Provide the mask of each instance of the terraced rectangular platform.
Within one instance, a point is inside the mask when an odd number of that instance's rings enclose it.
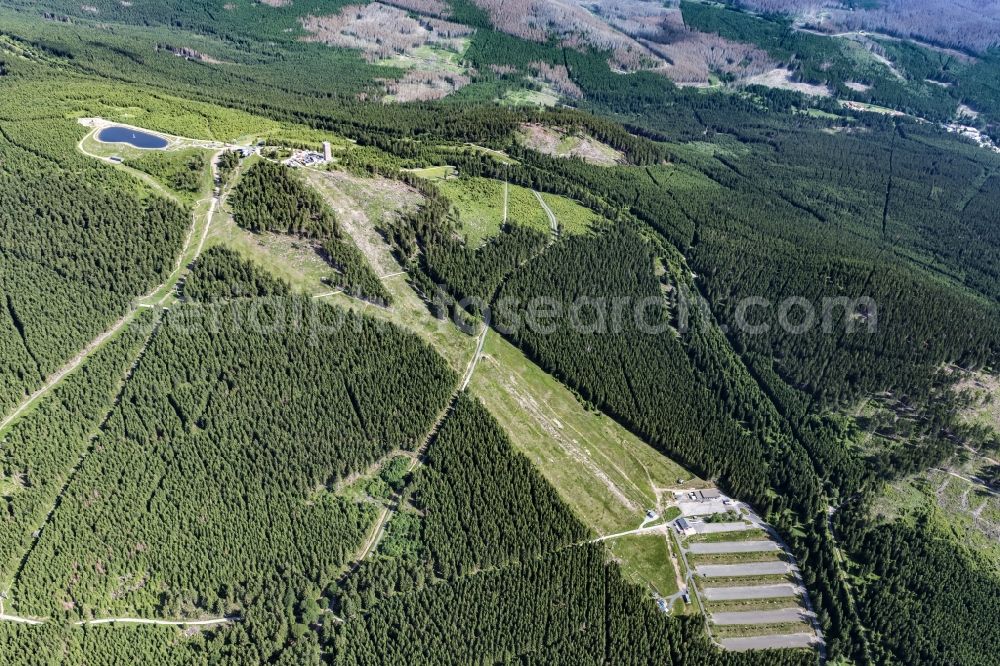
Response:
[[[719,625],[777,624],[801,621],[807,615],[801,607],[793,607],[771,610],[760,610],[713,612],[711,616],[713,623]]]
[[[689,553],[694,554],[715,554],[738,553],[779,551],[779,545],[773,541],[765,540],[759,540],[757,541],[723,542],[711,542],[693,543],[688,546]]]
[[[707,587],[702,590],[702,594],[707,601],[723,601],[765,599],[797,596],[801,591],[792,584],[777,584],[773,585],[749,586],[719,587]]]
[[[735,651],[741,651],[755,649],[780,648],[794,648],[811,647],[818,641],[813,634],[805,633],[795,633],[797,634],[773,635],[767,635],[748,637],[741,637],[721,639],[719,643],[725,649]]]
[[[753,562],[737,564],[708,564],[696,566],[696,571],[698,575],[709,577],[728,577],[782,574],[788,573],[791,569],[790,565],[781,561],[771,562]]]
[[[752,527],[750,524],[741,521],[737,522],[700,523],[693,524],[693,527],[698,534],[708,534],[730,532],[744,531]]]

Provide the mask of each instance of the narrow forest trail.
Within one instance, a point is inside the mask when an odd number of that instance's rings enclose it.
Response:
[[[60,383],[67,376],[76,369],[91,355],[128,324],[135,316],[137,311],[133,310],[116,321],[113,325],[91,341],[77,354],[73,357],[61,368],[47,377],[45,383],[35,391],[23,399],[21,403],[0,422],[0,433],[9,426],[38,400],[47,394]]]
[[[483,324],[483,328],[478,340],[476,349],[467,369],[459,390],[453,398],[452,403],[457,398],[457,394],[465,390],[468,386],[471,380],[476,367],[481,357],[487,335],[490,329],[486,324]]]
[[[0,621],[20,624],[33,625],[38,625],[42,624],[47,620],[44,618],[32,618],[9,614],[5,612],[4,605],[5,599],[5,595],[0,595]]]
[[[548,217],[551,231],[555,237],[559,237],[559,231],[558,220],[554,213],[542,197],[538,191],[533,190],[533,193]]]
[[[242,616],[226,616],[221,617],[193,620],[167,620],[126,617],[115,617],[78,621],[73,624],[77,626],[89,626],[107,624],[130,624],[186,627],[191,626],[212,626],[222,624],[229,624],[242,621]]]
[[[214,626],[222,624],[230,624],[242,621],[242,616],[233,615],[220,617],[197,619],[154,619],[131,617],[114,617],[85,620],[73,622],[73,626],[89,626],[109,624],[130,624],[187,627],[196,626]],[[0,622],[8,622],[36,626],[50,622],[51,618],[41,618],[20,616],[6,613],[4,609],[4,598],[0,595]]]
[[[228,188],[224,191],[220,190],[218,194],[213,193],[209,202],[209,208],[206,214],[206,222],[199,243],[192,260],[197,259],[203,251],[205,243],[208,237],[213,216],[219,207],[223,198],[228,194]],[[210,167],[213,185],[218,177],[218,163],[225,151],[220,150],[214,153],[210,161]],[[237,172],[242,169],[242,165],[237,168]],[[235,182],[235,178],[230,182]]]
[[[590,540],[586,543],[597,543],[618,538],[633,535],[658,534],[665,534],[669,527],[665,522],[657,525],[642,527],[618,533],[601,536]]]
[[[972,486],[976,487],[979,491],[995,497],[1000,497],[1000,493],[989,486],[984,480],[977,477],[966,476],[951,470],[943,468],[932,468],[964,481]]]

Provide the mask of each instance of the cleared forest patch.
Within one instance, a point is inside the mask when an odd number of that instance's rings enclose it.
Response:
[[[486,12],[494,26],[499,30],[530,41],[545,42],[554,37],[561,45],[572,48],[590,47],[611,53],[610,63],[614,68],[627,71],[660,67],[664,61],[636,39],[609,24],[606,15],[616,6],[622,10],[619,14],[638,18],[644,16],[654,21],[656,16],[665,14],[666,9],[662,4],[637,0],[615,3],[602,0],[596,3],[585,3],[574,0],[472,0]]]
[[[654,52],[663,57],[666,64],[662,71],[673,81],[681,85],[706,85],[712,82],[714,75],[731,75],[740,79],[767,72],[778,64],[763,50],[755,45],[731,40],[714,33],[702,32],[685,26],[680,10],[674,9],[667,12],[662,21],[655,26],[655,30],[648,30],[642,34],[644,44]]]
[[[468,45],[468,37],[474,32],[474,28],[436,18],[414,16],[398,7],[376,2],[368,5],[348,5],[335,14],[323,16],[308,15],[299,20],[309,36],[305,40],[320,42],[334,47],[356,49],[369,61],[402,68],[408,71],[397,80],[383,81],[391,101],[407,101],[439,99],[469,84],[470,76],[457,61]]]
[[[975,551],[996,571],[1000,571],[1000,497],[969,474],[989,465],[980,458],[974,457],[951,470],[933,469],[889,485],[873,508],[874,518],[880,522],[896,520],[912,520],[917,516],[929,513],[945,535]]]
[[[542,370],[502,337],[493,335],[487,338],[482,359],[471,382],[471,389],[484,403],[508,434],[512,441],[536,466],[580,519],[600,536],[633,529],[642,523],[648,509],[658,509],[664,488],[699,488],[707,484],[647,445],[604,414],[587,410],[573,393],[556,379]]]
[[[588,135],[559,128],[532,123],[522,124],[518,137],[522,144],[544,154],[556,157],[575,157],[595,165],[612,166],[628,162],[622,153]]]
[[[964,421],[970,424],[975,424],[990,428],[1000,434],[1000,375],[983,372],[968,374],[956,383],[953,389],[965,405],[962,414]]]
[[[368,5],[348,5],[335,14],[323,16],[308,15],[301,19],[302,26],[309,35],[306,41],[316,41],[332,46],[360,50],[371,62],[399,54],[412,53],[422,46],[433,45],[456,49],[461,47],[460,38],[470,36],[475,29],[459,24],[433,18],[415,18],[397,7],[376,2]]]
[[[638,584],[648,584],[660,597],[667,597],[678,592],[678,586],[671,558],[668,542],[662,534],[628,535],[608,542],[612,556],[622,569],[624,574]]]
[[[827,86],[808,83],[794,80],[792,71],[783,67],[777,67],[765,73],[748,78],[743,83],[747,85],[761,85],[769,87],[794,91],[813,96],[827,97],[832,94]]]

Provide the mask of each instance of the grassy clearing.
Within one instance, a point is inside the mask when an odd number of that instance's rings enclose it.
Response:
[[[426,44],[413,49],[407,53],[403,53],[378,61],[376,65],[408,69],[419,69],[423,71],[428,71],[457,74],[467,74],[467,68],[462,65],[462,58],[471,40],[467,39],[457,40],[460,44],[456,50],[447,49]]]
[[[654,450],[602,413],[589,410],[560,382],[540,369],[511,344],[497,335],[489,335],[470,388],[484,403],[518,447],[536,466],[580,519],[599,536],[634,529],[643,521],[646,509],[658,506],[656,489],[670,487],[708,487],[705,483]]]
[[[502,98],[498,102],[505,105],[516,106],[532,106],[551,107],[556,105],[559,101],[559,94],[549,87],[544,87],[540,90],[519,89],[513,90],[507,90]]]
[[[397,215],[401,212],[415,208],[422,200],[422,195],[399,181],[380,177],[364,178],[341,171],[322,171],[308,170],[306,175],[311,184],[326,195],[338,195],[330,202],[339,220],[346,225],[361,213],[365,220],[368,229],[373,229],[383,222]]]
[[[432,180],[453,205],[453,211],[460,223],[461,232],[469,246],[476,248],[499,233],[503,220],[504,183],[499,180],[475,177],[467,178],[456,178],[453,167],[433,167],[425,169],[412,170],[417,175]],[[550,223],[544,210],[531,190],[515,185],[508,185],[508,221],[545,232],[550,231]],[[575,201],[556,195],[542,194],[545,203],[552,209],[564,233],[584,233],[599,222],[601,218]]]
[[[600,222],[602,218],[593,212],[574,201],[567,198],[542,192],[541,196],[557,218],[561,233],[574,234],[584,233]]]
[[[505,152],[480,145],[472,143],[465,143],[460,146],[448,144],[434,146],[438,151],[443,152],[457,153],[461,151],[471,151],[492,157],[496,161],[504,164],[515,165],[520,164],[519,161],[511,157]],[[416,172],[425,170],[410,170]],[[432,166],[430,169],[436,168]]]
[[[441,181],[457,177],[457,172],[455,168],[451,166],[446,165],[442,166],[436,166],[423,168],[409,169],[406,170],[419,177],[435,181]]]
[[[439,180],[435,183],[452,204],[454,213],[460,222],[461,231],[470,247],[476,247],[499,233],[503,220],[504,182],[497,180],[475,177],[471,178],[447,178]],[[508,185],[508,221],[546,232],[550,229],[548,218],[532,191],[515,185]],[[567,214],[575,226],[579,226],[582,215],[572,207],[588,212],[577,204],[561,197],[552,197],[561,201],[556,203],[564,210],[573,210],[572,215]]]
[[[276,276],[290,283],[295,290],[308,295],[330,289],[323,281],[333,275],[333,270],[318,253],[318,245],[312,241],[293,236],[273,233],[256,234],[237,226],[228,212],[216,212],[205,246],[224,245],[236,251],[244,257],[260,265]]]
[[[608,547],[614,560],[618,562],[625,576],[639,585],[648,585],[655,593],[665,597],[678,591],[676,580],[667,542],[663,535],[655,534],[624,536],[608,542]]]
[[[523,124],[517,135],[518,140],[527,147],[554,157],[568,158],[572,157],[582,159],[590,163],[605,166],[610,166],[626,163],[625,155],[587,134],[556,127],[533,124]]]
[[[966,405],[961,414],[962,420],[966,423],[979,426],[1000,432],[1000,375],[981,372],[979,373],[970,373],[956,384],[954,389]]]
[[[504,184],[500,181],[483,178],[463,178],[439,181],[437,185],[443,194],[451,201],[453,214],[457,215],[467,244],[471,247],[478,247],[487,239],[498,234],[503,221]]]
[[[510,222],[527,226],[540,231],[548,232],[550,228],[548,217],[531,190],[510,184],[509,193],[509,207],[508,218]]]
[[[815,108],[808,108],[803,112],[810,117],[851,122],[855,121],[851,117],[835,114]]]
[[[115,158],[114,166],[136,178],[136,194],[141,197],[150,196],[153,192],[171,199],[178,203],[183,203],[178,195],[150,175],[128,165],[124,160],[125,151],[117,150],[117,144],[107,144],[98,142],[89,135],[80,142],[81,149],[91,157],[96,156],[100,158]],[[136,151],[139,149],[130,149]]]

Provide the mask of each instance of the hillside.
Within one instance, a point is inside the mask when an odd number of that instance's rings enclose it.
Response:
[[[949,31],[931,1],[893,15],[891,3],[803,15],[802,3],[492,2],[488,0],[71,2],[0,0],[0,498],[0,662],[15,664],[448,664],[461,663],[803,665],[816,663],[989,665],[1000,646],[993,610],[1000,591],[998,520],[1000,274],[997,54],[988,39],[992,13],[971,20],[961,2]]]

